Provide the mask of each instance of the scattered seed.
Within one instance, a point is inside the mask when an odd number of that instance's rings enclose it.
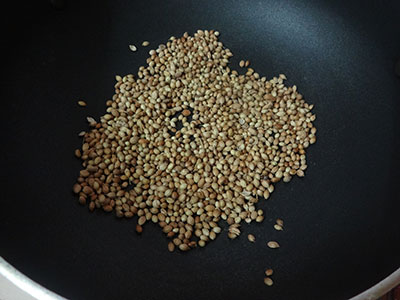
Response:
[[[138,50],[137,49],[135,45],[129,45],[130,50],[134,52]]]
[[[146,47],[147,46],[150,44],[148,41],[143,41],[142,44],[142,46]]]
[[[81,151],[78,149],[76,149],[74,153],[77,158],[80,158],[81,156]]]
[[[246,61],[242,60],[239,62],[239,66],[242,68],[245,66],[245,62]]]
[[[278,218],[276,221],[277,225],[283,226],[283,220]]]
[[[264,281],[265,285],[270,286],[274,285],[273,284],[273,282],[271,278],[267,277],[263,279],[265,280]]]
[[[89,124],[89,125],[93,126],[91,125],[96,125],[97,124],[96,120],[92,117],[87,117],[87,120]]]
[[[232,239],[233,239],[237,238],[240,234],[241,233],[238,227],[241,225],[238,224],[234,224],[230,226],[228,230],[228,237]]]
[[[250,61],[248,60],[246,60],[245,63],[245,67],[248,67],[250,65]]]
[[[264,216],[261,215],[257,216],[256,221],[256,222],[260,223],[264,220]]]
[[[273,273],[273,269],[270,268],[265,271],[266,276],[271,276]]]
[[[175,248],[175,246],[173,242],[169,242],[168,245],[168,250],[171,252],[173,252]]]
[[[278,231],[282,231],[283,229],[283,227],[277,224],[275,224],[274,227],[274,229]]]
[[[85,107],[87,105],[85,101],[80,100],[79,102],[78,100],[78,105],[82,107]]]
[[[273,241],[269,241],[267,244],[269,248],[276,249],[274,248],[278,248],[281,246],[277,243],[279,242]]]
[[[75,184],[74,184],[73,188],[73,192],[77,194],[81,191],[81,185],[77,183]]]
[[[78,135],[79,137],[83,137],[86,133],[85,131],[81,131]]]
[[[251,234],[248,235],[248,240],[251,242],[255,242],[255,236]]]
[[[136,227],[136,232],[140,234],[141,232],[142,234],[143,229],[141,225],[137,224]]]

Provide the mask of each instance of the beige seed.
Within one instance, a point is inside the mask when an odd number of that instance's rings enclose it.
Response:
[[[142,46],[146,47],[147,46],[150,44],[148,41],[143,41],[142,44]]]
[[[279,248],[280,246],[278,242],[274,241],[269,241],[267,244],[268,247],[272,249]]]
[[[274,285],[273,284],[273,282],[271,278],[267,277],[263,279],[265,280],[264,281],[265,285],[270,286]]]
[[[87,105],[85,101],[79,100],[78,103],[79,106],[84,107]]]
[[[277,220],[276,218],[276,224],[282,226],[283,226],[283,220],[278,218]]]
[[[251,234],[248,234],[248,240],[251,242],[255,242],[255,236]]]
[[[256,222],[260,223],[264,220],[264,216],[261,215],[257,216],[256,221]]]
[[[141,225],[143,225],[146,221],[146,217],[145,216],[141,216],[138,220],[138,224]]]
[[[181,251],[188,251],[190,249],[188,245],[183,243],[178,246]]]
[[[88,120],[89,125],[93,126],[94,125],[97,123],[95,119],[92,117],[87,117],[87,122]]]
[[[274,225],[274,229],[278,231],[282,231],[283,229],[284,228],[280,225],[276,224]]]
[[[246,61],[242,60],[239,62],[239,66],[242,68],[245,66],[245,62]]]
[[[248,60],[246,60],[245,63],[245,67],[248,67],[250,65],[250,61]]]
[[[136,46],[132,44],[133,45],[129,45],[130,50],[134,52],[138,51],[137,50]]]

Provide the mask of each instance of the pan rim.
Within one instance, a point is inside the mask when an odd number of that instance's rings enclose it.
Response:
[[[1,276],[8,280],[10,285],[14,285],[16,289],[23,292],[36,299],[59,300],[65,300],[67,299],[53,292],[29,278],[10,264],[0,255],[0,276]],[[382,296],[400,284],[400,268],[399,268],[382,280],[373,286],[357,295],[348,300],[375,300]]]

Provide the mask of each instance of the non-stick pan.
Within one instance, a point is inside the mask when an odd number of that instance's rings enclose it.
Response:
[[[0,255],[20,271],[49,289],[69,299],[329,299],[347,299],[383,280],[400,266],[400,80],[395,73],[395,65],[400,56],[400,1],[319,1],[315,0],[247,1],[220,0],[216,1],[151,0],[141,1],[116,0],[112,1],[67,1],[53,5],[46,1],[17,2],[13,8],[3,8],[3,57],[1,89],[1,158]],[[193,33],[198,29],[215,29],[221,31],[220,40],[234,53],[230,66],[236,70],[240,59],[248,59],[256,71],[270,78],[281,73],[287,74],[288,84],[295,84],[308,102],[315,104],[317,141],[307,152],[308,169],[304,178],[277,184],[271,198],[258,204],[265,210],[266,219],[260,224],[243,225],[241,237],[233,241],[228,239],[225,231],[206,247],[185,253],[168,253],[166,238],[157,225],[147,224],[141,237],[135,234],[135,220],[120,220],[100,210],[91,213],[79,204],[71,189],[81,165],[72,152],[82,144],[76,133],[88,129],[86,115],[98,119],[105,111],[105,103],[114,93],[115,75],[134,73],[144,64],[149,50],[166,41],[171,35],[179,36],[186,32]],[[268,288],[263,282],[266,267],[274,268],[274,285]],[[277,217],[285,221],[285,231],[279,232],[272,228]],[[133,53],[128,44],[140,45],[146,39],[152,44]],[[266,245],[267,240],[278,240],[281,247],[272,251]],[[248,232],[258,237],[255,243],[249,243],[246,238]],[[84,110],[75,103],[82,99],[89,104]]]

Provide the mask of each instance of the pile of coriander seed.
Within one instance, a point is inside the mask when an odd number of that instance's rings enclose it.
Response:
[[[240,222],[262,222],[264,218],[262,210],[256,207],[258,200],[268,199],[278,181],[288,182],[296,175],[302,177],[306,168],[306,149],[316,141],[315,115],[311,111],[313,105],[307,104],[295,86],[284,86],[285,75],[266,80],[251,68],[246,68],[243,76],[228,67],[229,59],[233,54],[218,41],[218,31],[199,30],[192,37],[186,33],[180,38],[171,37],[167,43],[149,52],[146,66],[140,67],[137,75],[116,76],[115,95],[107,103],[106,114],[101,117],[99,123],[89,117],[90,132],[83,132],[83,147],[74,152],[82,161],[83,168],[73,189],[82,205],[88,205],[90,211],[101,209],[107,212],[114,211],[117,217],[131,218],[137,216],[138,224],[136,229],[139,233],[146,222],[157,223],[171,240],[167,247],[171,252],[177,247],[184,252],[199,245],[204,246],[221,232],[219,221],[224,220],[231,226],[228,235],[232,239],[240,234]]]

